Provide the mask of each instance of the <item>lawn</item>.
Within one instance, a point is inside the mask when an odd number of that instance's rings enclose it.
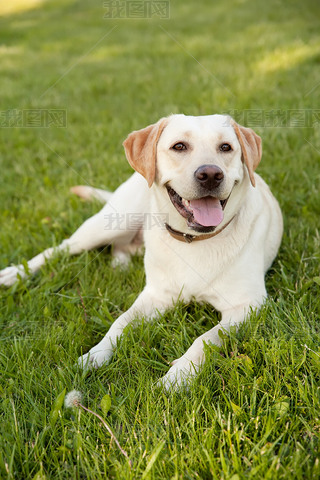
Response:
[[[86,203],[71,195],[70,186],[84,183],[113,190],[132,173],[121,144],[129,132],[143,127],[172,112],[196,115],[229,112],[240,122],[255,129],[264,139],[264,156],[258,172],[267,180],[283,209],[285,229],[281,250],[267,277],[268,300],[264,308],[238,331],[229,334],[222,349],[207,345],[207,363],[189,390],[167,394],[153,386],[168,369],[168,362],[180,356],[196,338],[219,320],[217,314],[204,304],[179,305],[154,324],[140,324],[128,331],[110,365],[86,375],[75,366],[76,358],[100,340],[114,319],[130,306],[144,285],[143,259],[135,256],[126,274],[112,268],[109,248],[85,253],[74,258],[52,258],[37,276],[0,290],[1,351],[0,479],[193,479],[318,479],[320,475],[320,359],[319,318],[320,118],[320,7],[318,1],[242,0],[143,2],[140,10],[126,2],[93,2],[86,0],[11,1],[0,4],[1,115],[0,120],[0,268],[25,261],[48,246],[57,245],[100,207],[97,202]],[[74,389],[82,392],[84,407],[64,408],[64,395]],[[101,415],[129,457],[130,463],[102,422],[91,412]]]

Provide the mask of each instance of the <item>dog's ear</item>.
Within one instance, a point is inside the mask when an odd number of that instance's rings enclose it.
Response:
[[[163,118],[156,123],[140,130],[132,132],[123,143],[127,159],[131,166],[139,173],[145,177],[150,188],[153,183],[155,178],[156,168],[156,157],[157,145],[162,132],[168,122],[168,118]]]
[[[242,153],[242,161],[246,164],[249,174],[250,180],[253,186],[255,186],[254,172],[261,160],[262,152],[261,138],[251,129],[242,126],[233,121],[232,124],[236,134],[241,147]]]

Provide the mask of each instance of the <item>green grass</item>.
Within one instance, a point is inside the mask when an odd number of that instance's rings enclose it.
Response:
[[[287,128],[255,126],[246,121],[264,138],[264,155],[259,171],[269,184],[283,208],[285,231],[280,253],[266,279],[270,298],[258,317],[254,316],[237,334],[231,333],[223,348],[207,347],[207,363],[188,392],[164,394],[153,385],[168,369],[168,362],[181,355],[195,338],[219,320],[207,305],[179,305],[155,324],[141,324],[127,332],[110,365],[86,375],[73,366],[78,356],[99,341],[113,320],[132,303],[144,284],[143,259],[134,258],[127,275],[111,269],[109,250],[89,252],[73,258],[55,258],[44,267],[40,275],[1,291],[0,315],[1,327],[0,371],[1,375],[0,478],[17,479],[265,479],[317,479],[320,475],[320,455],[319,226],[320,205],[319,184],[320,123]],[[113,189],[131,173],[120,145],[128,133],[175,112],[197,115],[235,111],[258,110],[262,112],[318,109],[320,96],[319,72],[320,54],[319,4],[314,0],[283,2],[276,0],[170,2],[170,20],[150,19],[104,19],[103,2],[52,0],[0,17],[1,111],[16,109],[66,109],[67,128],[0,128],[0,268],[25,260],[52,244],[57,245],[100,206],[84,203],[69,194],[69,187],[80,182]],[[85,405],[105,418],[133,462],[132,470],[97,417],[82,410],[70,411],[54,403],[61,392],[80,389]],[[109,412],[103,411],[100,402],[107,394],[112,398]]]

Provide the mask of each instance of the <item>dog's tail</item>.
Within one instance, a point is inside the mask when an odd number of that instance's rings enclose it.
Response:
[[[88,200],[96,199],[102,203],[105,203],[110,200],[110,199],[113,194],[113,193],[106,190],[99,189],[88,186],[80,185],[76,186],[70,188],[71,192],[83,199]]]

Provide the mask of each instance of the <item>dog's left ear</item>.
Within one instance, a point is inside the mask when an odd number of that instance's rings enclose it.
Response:
[[[242,126],[233,121],[232,124],[236,134],[241,147],[242,153],[242,161],[246,164],[249,174],[250,180],[253,186],[255,186],[254,172],[261,160],[262,152],[261,138],[251,129]]]
[[[168,122],[168,118],[163,118],[156,123],[140,130],[132,132],[123,143],[127,159],[131,166],[139,173],[145,177],[150,188],[153,183],[155,178],[156,168],[156,159],[157,145],[162,132]]]

